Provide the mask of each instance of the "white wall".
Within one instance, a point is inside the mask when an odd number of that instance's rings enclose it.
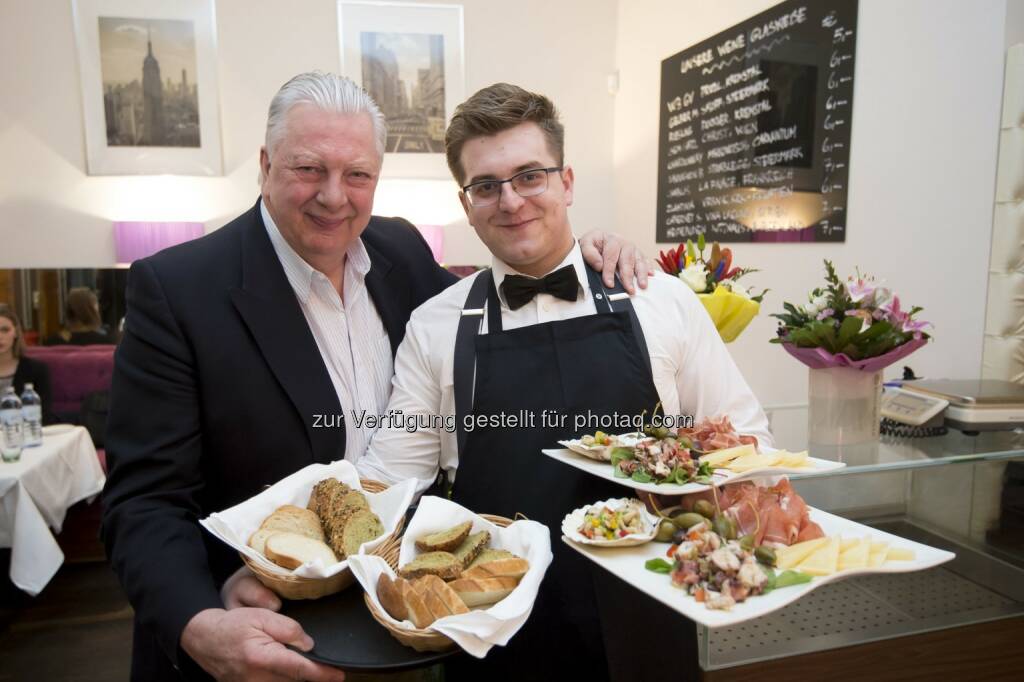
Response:
[[[906,302],[925,307],[923,318],[935,323],[935,341],[907,359],[920,375],[966,378],[980,375],[983,327],[1007,13],[1005,0],[899,0],[861,0],[859,6],[846,243],[842,244],[735,244],[734,262],[764,270],[748,278],[752,285],[771,288],[761,314],[730,349],[752,387],[765,405],[806,401],[806,370],[780,348],[768,345],[777,324],[766,314],[781,311],[781,301],[801,302],[823,276],[822,258],[831,258],[843,274],[858,266],[886,280]],[[615,103],[616,225],[650,253],[656,253],[655,224],[660,61],[778,3],[773,0],[736,0],[714,3],[691,0],[631,0],[619,4],[617,48],[621,87]]]
[[[214,178],[158,176],[87,177],[78,68],[69,0],[0,0],[0,171],[0,267],[112,266],[114,259],[111,220],[202,220],[211,231],[249,207],[257,199],[257,163],[268,103],[276,89],[293,74],[312,69],[338,71],[340,62],[334,0],[216,0],[221,112],[225,175]],[[616,0],[522,1],[513,3],[467,0],[465,5],[466,95],[501,79],[551,94],[561,108],[569,131],[567,150],[580,178],[574,220],[582,229],[611,227],[613,214],[612,147],[613,98],[607,93],[606,78],[614,66]],[[385,166],[374,212],[384,215],[401,215],[415,222],[446,225],[446,261],[454,264],[489,262],[489,257],[462,216],[453,180],[403,181],[391,178]]]

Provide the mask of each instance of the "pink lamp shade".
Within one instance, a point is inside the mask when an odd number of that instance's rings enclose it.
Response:
[[[423,236],[430,248],[434,258],[439,264],[443,263],[443,250],[444,234],[442,226],[432,225],[416,225]]]
[[[205,231],[203,223],[195,222],[113,222],[116,260],[120,264],[129,264],[135,260],[147,257],[171,246],[191,240],[204,235]]]

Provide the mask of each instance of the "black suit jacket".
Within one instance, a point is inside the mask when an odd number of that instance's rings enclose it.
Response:
[[[214,233],[134,263],[128,276],[126,332],[116,353],[106,444],[110,470],[104,494],[103,540],[136,614],[132,679],[170,679],[176,676],[171,666],[195,673],[199,669],[178,646],[186,622],[202,609],[222,606],[218,587],[241,564],[237,554],[202,530],[196,520],[238,503],[306,465],[344,458],[344,429],[312,428],[314,414],[339,414],[339,401],[313,336],[267,234],[258,205]],[[394,354],[412,310],[456,279],[435,263],[421,234],[405,220],[373,217],[362,237],[372,263],[365,284],[387,331]]]

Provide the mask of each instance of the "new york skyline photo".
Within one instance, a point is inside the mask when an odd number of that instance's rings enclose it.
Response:
[[[107,146],[200,147],[195,36],[193,21],[181,20],[98,17],[98,23]]]

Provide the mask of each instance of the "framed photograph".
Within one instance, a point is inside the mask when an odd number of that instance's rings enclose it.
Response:
[[[92,175],[156,174],[219,175],[223,173],[216,57],[216,36],[213,0],[178,0],[172,3],[156,0],[72,0],[82,90],[88,173]]]
[[[464,100],[463,25],[462,6],[338,0],[338,13],[342,74],[362,85],[380,106],[387,120],[388,132],[383,172],[386,177],[422,178],[450,178],[444,158],[444,133],[455,107]]]

